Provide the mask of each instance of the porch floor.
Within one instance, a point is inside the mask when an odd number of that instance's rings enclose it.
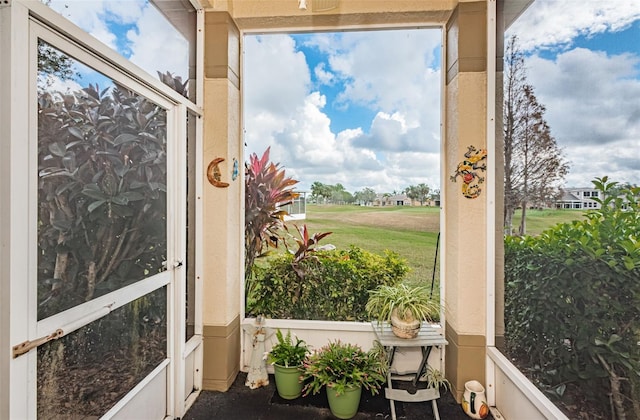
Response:
[[[272,374],[268,386],[253,390],[244,385],[246,373],[240,372],[232,386],[227,392],[203,391],[183,419],[188,420],[222,419],[227,420],[275,420],[286,419],[323,420],[336,419],[330,413],[326,397],[322,392],[315,396],[302,397],[292,401],[288,401],[280,398],[275,390],[275,383]],[[358,414],[354,418],[355,420],[378,419],[391,419],[389,402],[384,397],[384,388],[377,396],[371,396],[367,391],[363,391]],[[397,419],[410,420],[434,419],[431,402],[408,403],[396,402]],[[437,404],[441,420],[469,420],[450,392],[441,391],[442,395]],[[491,414],[487,419],[492,419]]]

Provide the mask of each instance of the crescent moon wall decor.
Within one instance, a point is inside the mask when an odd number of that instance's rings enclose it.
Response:
[[[229,186],[229,183],[221,181],[221,173],[220,169],[218,165],[226,159],[220,157],[211,161],[207,169],[207,177],[209,182],[214,186],[218,188],[225,188]]]

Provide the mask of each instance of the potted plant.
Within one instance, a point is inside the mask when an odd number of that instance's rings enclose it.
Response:
[[[402,338],[416,338],[423,321],[432,322],[439,317],[439,303],[431,297],[429,288],[422,286],[409,287],[405,283],[393,286],[382,285],[371,291],[365,309],[368,315],[377,320],[380,325],[385,321],[389,322],[395,335]]]
[[[296,337],[295,344],[289,330],[285,337],[279,328],[276,332],[277,343],[273,346],[267,356],[267,361],[274,366],[274,373],[277,391],[282,398],[290,400],[297,398],[301,395],[303,386],[301,378],[303,362],[308,354],[309,349],[305,342]]]
[[[332,341],[307,357],[304,362],[304,379],[308,381],[303,389],[306,396],[310,393],[316,394],[325,386],[330,409],[333,415],[341,419],[350,419],[358,412],[362,388],[369,390],[375,395],[385,381],[388,367],[386,351],[378,342],[370,351],[363,351],[360,346],[337,341]]]

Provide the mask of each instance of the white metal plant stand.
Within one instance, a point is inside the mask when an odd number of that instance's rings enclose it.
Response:
[[[442,347],[448,343],[442,334],[436,328],[423,324],[417,337],[412,339],[400,338],[393,334],[391,327],[388,323],[383,323],[381,328],[377,322],[373,322],[372,327],[380,344],[389,350],[389,354],[388,363],[390,368],[392,364],[396,349],[400,347],[420,347],[422,350],[422,358],[412,381],[414,386],[416,386],[427,365],[429,356],[433,347]],[[419,389],[414,393],[410,393],[406,390],[402,389],[394,389],[391,370],[389,369],[387,381],[388,381],[388,386],[385,391],[386,398],[390,400],[390,406],[392,419],[396,420],[395,401],[414,402],[431,401],[435,418],[436,420],[440,420],[437,404],[436,400],[440,397],[439,388],[427,388]]]

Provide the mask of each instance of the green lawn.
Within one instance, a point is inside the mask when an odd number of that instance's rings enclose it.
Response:
[[[357,217],[350,217],[347,221],[344,217],[373,212],[372,207],[344,206],[308,206],[306,224],[312,232],[333,232],[320,243],[330,243],[339,248],[345,248],[354,245],[380,255],[387,249],[395,252],[407,260],[411,269],[407,279],[413,283],[424,282],[431,284],[436,244],[438,233],[437,228],[430,231],[413,227],[406,227],[398,226],[391,221],[383,222],[377,225]],[[389,207],[385,208],[375,208],[374,212],[394,212],[393,217],[401,218],[409,214],[416,214],[421,215],[426,219],[433,219],[437,222],[439,216],[438,209],[433,209],[414,207]]]
[[[322,240],[320,244],[332,244],[339,248],[345,248],[352,244],[372,252],[381,253],[386,249],[392,250],[406,259],[411,269],[407,281],[411,283],[420,283],[430,285],[433,273],[436,241],[439,229],[440,209],[431,207],[410,207],[406,206],[372,207],[344,205],[307,205],[307,220],[296,222],[299,226],[306,223],[311,233],[332,231],[333,233]],[[535,235],[556,224],[582,218],[582,212],[573,210],[529,210],[527,216],[528,233]],[[519,225],[521,214],[518,210],[514,218],[514,230]],[[435,275],[437,291],[439,276],[438,265]]]
[[[528,210],[526,222],[527,234],[536,236],[546,229],[560,223],[570,222],[574,220],[578,220],[583,218],[583,210],[578,210],[565,209],[561,210]],[[517,210],[514,216],[513,225],[514,232],[517,232],[521,219],[521,211]]]

